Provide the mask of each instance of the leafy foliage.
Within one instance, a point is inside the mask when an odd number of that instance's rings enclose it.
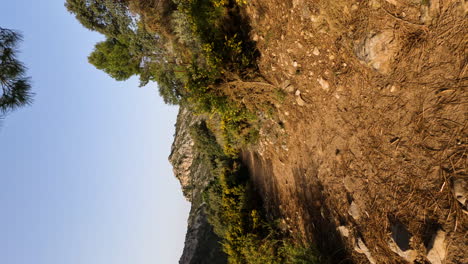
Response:
[[[89,57],[89,62],[117,80],[124,80],[134,75],[140,75],[141,86],[155,80],[158,84],[159,92],[167,104],[189,104],[200,112],[220,116],[222,130],[227,139],[225,148],[234,154],[239,147],[249,142],[255,133],[252,128],[255,117],[247,112],[243,106],[230,100],[220,89],[220,85],[231,76],[247,76],[247,72],[255,72],[255,59],[257,55],[255,46],[249,39],[246,24],[240,15],[238,6],[232,1],[202,0],[177,0],[173,2],[169,0],[152,1],[142,0],[67,0],[65,5],[85,27],[99,32],[107,36],[106,41],[98,43]],[[156,34],[147,32],[147,29],[157,30]]]
[[[89,62],[97,68],[102,70],[109,74],[113,78],[119,81],[125,80],[138,73],[140,69],[140,59],[138,55],[131,52],[128,46],[123,44],[114,38],[109,38],[104,41],[97,43],[94,50],[88,58]]]
[[[195,143],[194,147],[205,157],[205,164],[210,167],[211,172],[216,180],[212,182],[204,194],[204,199],[208,206],[207,214],[210,222],[213,226],[215,233],[223,239],[222,243],[223,249],[228,256],[228,262],[234,264],[284,264],[310,264],[319,263],[318,253],[312,248],[293,243],[291,239],[277,228],[274,221],[269,221],[265,215],[260,198],[251,185],[248,172],[239,160],[225,154],[205,122],[192,126],[191,134]]]
[[[105,0],[67,0],[67,7],[87,27],[102,33],[109,38],[105,41],[97,44],[95,50],[89,57],[90,62],[120,81],[134,75],[139,75],[142,82],[156,81],[159,85],[159,92],[167,103],[186,105],[195,111],[209,116],[217,133],[218,139],[205,122],[193,126],[191,134],[195,142],[195,147],[203,156],[202,161],[210,170],[215,179],[205,191],[204,198],[208,205],[208,218],[215,231],[222,239],[223,250],[228,254],[229,263],[306,263],[316,263],[316,252],[290,243],[290,238],[279,231],[273,222],[268,220],[262,208],[261,199],[252,187],[247,170],[237,158],[239,149],[255,140],[258,134],[255,128],[256,117],[240,102],[233,101],[222,91],[223,83],[233,80],[249,79],[257,71],[256,60],[258,54],[254,44],[249,38],[249,28],[240,13],[239,4],[245,4],[243,0],[165,0],[158,1],[140,0],[117,1]],[[132,12],[139,15],[132,17]]]
[[[2,93],[0,99],[0,111],[4,114],[9,111],[14,109],[31,103],[32,99],[31,88],[30,82],[28,77],[25,77],[26,68],[16,57],[16,46],[21,39],[21,35],[13,30],[2,28],[0,26],[0,84],[2,89]]]
[[[85,27],[89,29],[110,37],[118,37],[122,35],[125,35],[134,30],[135,26],[134,20],[133,20],[128,11],[126,1],[120,0],[67,0],[65,6],[69,12],[73,13],[78,21]]]

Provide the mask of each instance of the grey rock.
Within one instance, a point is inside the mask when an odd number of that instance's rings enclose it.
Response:
[[[306,102],[302,99],[301,94],[301,93],[298,89],[295,94],[296,96],[296,101],[299,106],[305,106],[306,104]]]
[[[463,179],[455,179],[452,183],[452,187],[453,193],[458,202],[460,203],[465,207],[467,206],[468,190],[467,181]]]
[[[173,166],[174,173],[180,182],[184,195],[191,203],[191,208],[189,216],[184,249],[181,257],[179,261],[180,264],[196,264],[205,263],[222,264],[227,263],[227,256],[222,250],[220,242],[221,240],[214,232],[212,227],[208,222],[205,211],[207,206],[203,203],[202,193],[213,179],[209,166],[203,164],[201,154],[194,150],[194,142],[190,134],[190,127],[194,124],[201,121],[203,117],[194,115],[187,109],[181,107],[177,118],[176,131],[169,160]]]
[[[357,252],[365,255],[370,263],[372,264],[376,264],[377,263],[375,259],[373,257],[370,251],[360,237],[356,239],[356,246],[355,244],[354,250]]]
[[[205,204],[200,207],[192,207],[188,221],[187,233],[186,233],[184,250],[178,264],[194,264],[205,263],[222,264],[227,263],[227,257],[222,250],[220,243],[220,238],[216,236],[211,225],[208,222],[205,212]]]
[[[317,82],[321,85],[322,89],[328,91],[330,87],[329,82],[321,77],[320,76],[317,80]]]
[[[434,236],[433,236],[428,248],[427,258],[431,264],[443,264],[446,256],[447,254],[446,234],[447,233],[442,230],[438,230]]]
[[[357,57],[382,74],[386,74],[390,72],[391,68],[391,64],[393,60],[394,55],[398,52],[399,44],[397,38],[392,30],[387,30],[377,33],[372,33],[363,39],[356,45],[355,50]]]
[[[341,236],[345,237],[349,237],[350,233],[350,230],[345,226],[339,226],[337,229],[341,235]]]
[[[200,117],[194,116],[188,109],[180,108],[176,125],[176,130],[169,158],[169,161],[172,165],[174,174],[180,182],[182,189],[184,195],[188,201],[192,201],[192,172],[192,167],[193,161],[197,158],[193,148],[194,143],[188,128],[195,123],[201,121]]]
[[[320,51],[319,51],[318,47],[315,47],[312,53],[316,56],[320,55]]]
[[[352,216],[354,220],[359,220],[361,216],[361,212],[359,206],[353,201],[350,206],[348,210],[348,214]]]

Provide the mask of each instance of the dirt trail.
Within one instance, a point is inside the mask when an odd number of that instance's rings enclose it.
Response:
[[[258,146],[244,152],[243,159],[249,165],[255,181],[272,213],[283,218],[286,225],[296,237],[317,243],[321,250],[336,260],[347,259],[356,263],[368,263],[368,258],[354,249],[357,238],[362,238],[376,263],[404,263],[404,259],[391,250],[388,243],[392,229],[399,222],[412,234],[409,247],[417,252],[416,263],[425,263],[431,237],[440,229],[446,232],[445,245],[447,255],[443,263],[468,263],[468,215],[463,213],[462,206],[454,197],[452,189],[454,180],[468,181],[467,170],[467,139],[468,34],[467,3],[463,1],[419,1],[381,0],[363,1],[251,0],[246,8],[253,27],[252,38],[257,41],[262,56],[259,61],[262,75],[273,85],[259,88],[238,86],[235,94],[248,105],[258,106],[260,116],[269,116],[264,109],[270,107],[277,118],[273,121],[265,117]],[[337,226],[346,226],[350,234],[346,238],[337,231]],[[353,201],[360,215],[352,217],[348,212]]]

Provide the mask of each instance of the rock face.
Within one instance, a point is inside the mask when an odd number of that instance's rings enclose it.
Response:
[[[199,153],[194,150],[194,142],[190,134],[190,127],[194,124],[201,121],[202,117],[195,116],[188,110],[181,107],[177,119],[175,136],[169,160],[173,166],[173,170],[176,177],[180,182],[185,197],[192,203],[191,210],[189,215],[187,231],[183,253],[179,261],[180,264],[216,264],[227,263],[227,259],[225,254],[222,250],[219,237],[214,232],[212,227],[209,223],[205,211],[207,206],[203,203],[202,194],[211,180],[211,175],[207,166],[204,166]]]
[[[173,167],[173,171],[176,178],[180,181],[183,193],[188,201],[192,201],[192,192],[193,180],[191,176],[191,169],[195,154],[193,150],[194,142],[190,135],[189,128],[197,121],[197,117],[194,117],[186,108],[180,108],[176,125],[176,130],[169,160]]]
[[[214,234],[213,229],[207,220],[205,212],[205,206],[203,205],[195,209],[194,206],[192,206],[188,223],[188,227],[185,241],[185,245],[183,253],[179,261],[180,264],[223,264],[228,262],[225,255],[221,248],[219,238]]]

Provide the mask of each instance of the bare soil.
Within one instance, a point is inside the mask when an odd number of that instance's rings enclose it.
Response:
[[[466,1],[434,0],[428,1],[378,0],[364,1],[276,0],[249,0],[245,10],[253,28],[252,35],[261,54],[259,61],[260,72],[271,85],[241,84],[230,87],[231,94],[256,111],[263,120],[258,145],[244,151],[243,158],[251,170],[255,184],[260,191],[271,215],[283,218],[284,227],[298,239],[316,244],[323,253],[337,263],[368,263],[367,258],[354,250],[356,239],[361,237],[378,263],[406,263],[403,259],[389,249],[388,244],[392,225],[402,223],[412,234],[411,247],[419,252],[417,263],[426,263],[427,243],[438,228],[447,232],[447,256],[444,263],[468,263],[468,217],[452,194],[452,182],[455,178],[467,180],[467,147],[468,25]],[[347,212],[353,200],[360,210],[360,217],[356,220]],[[337,230],[337,226],[346,226],[351,234],[345,238]]]

